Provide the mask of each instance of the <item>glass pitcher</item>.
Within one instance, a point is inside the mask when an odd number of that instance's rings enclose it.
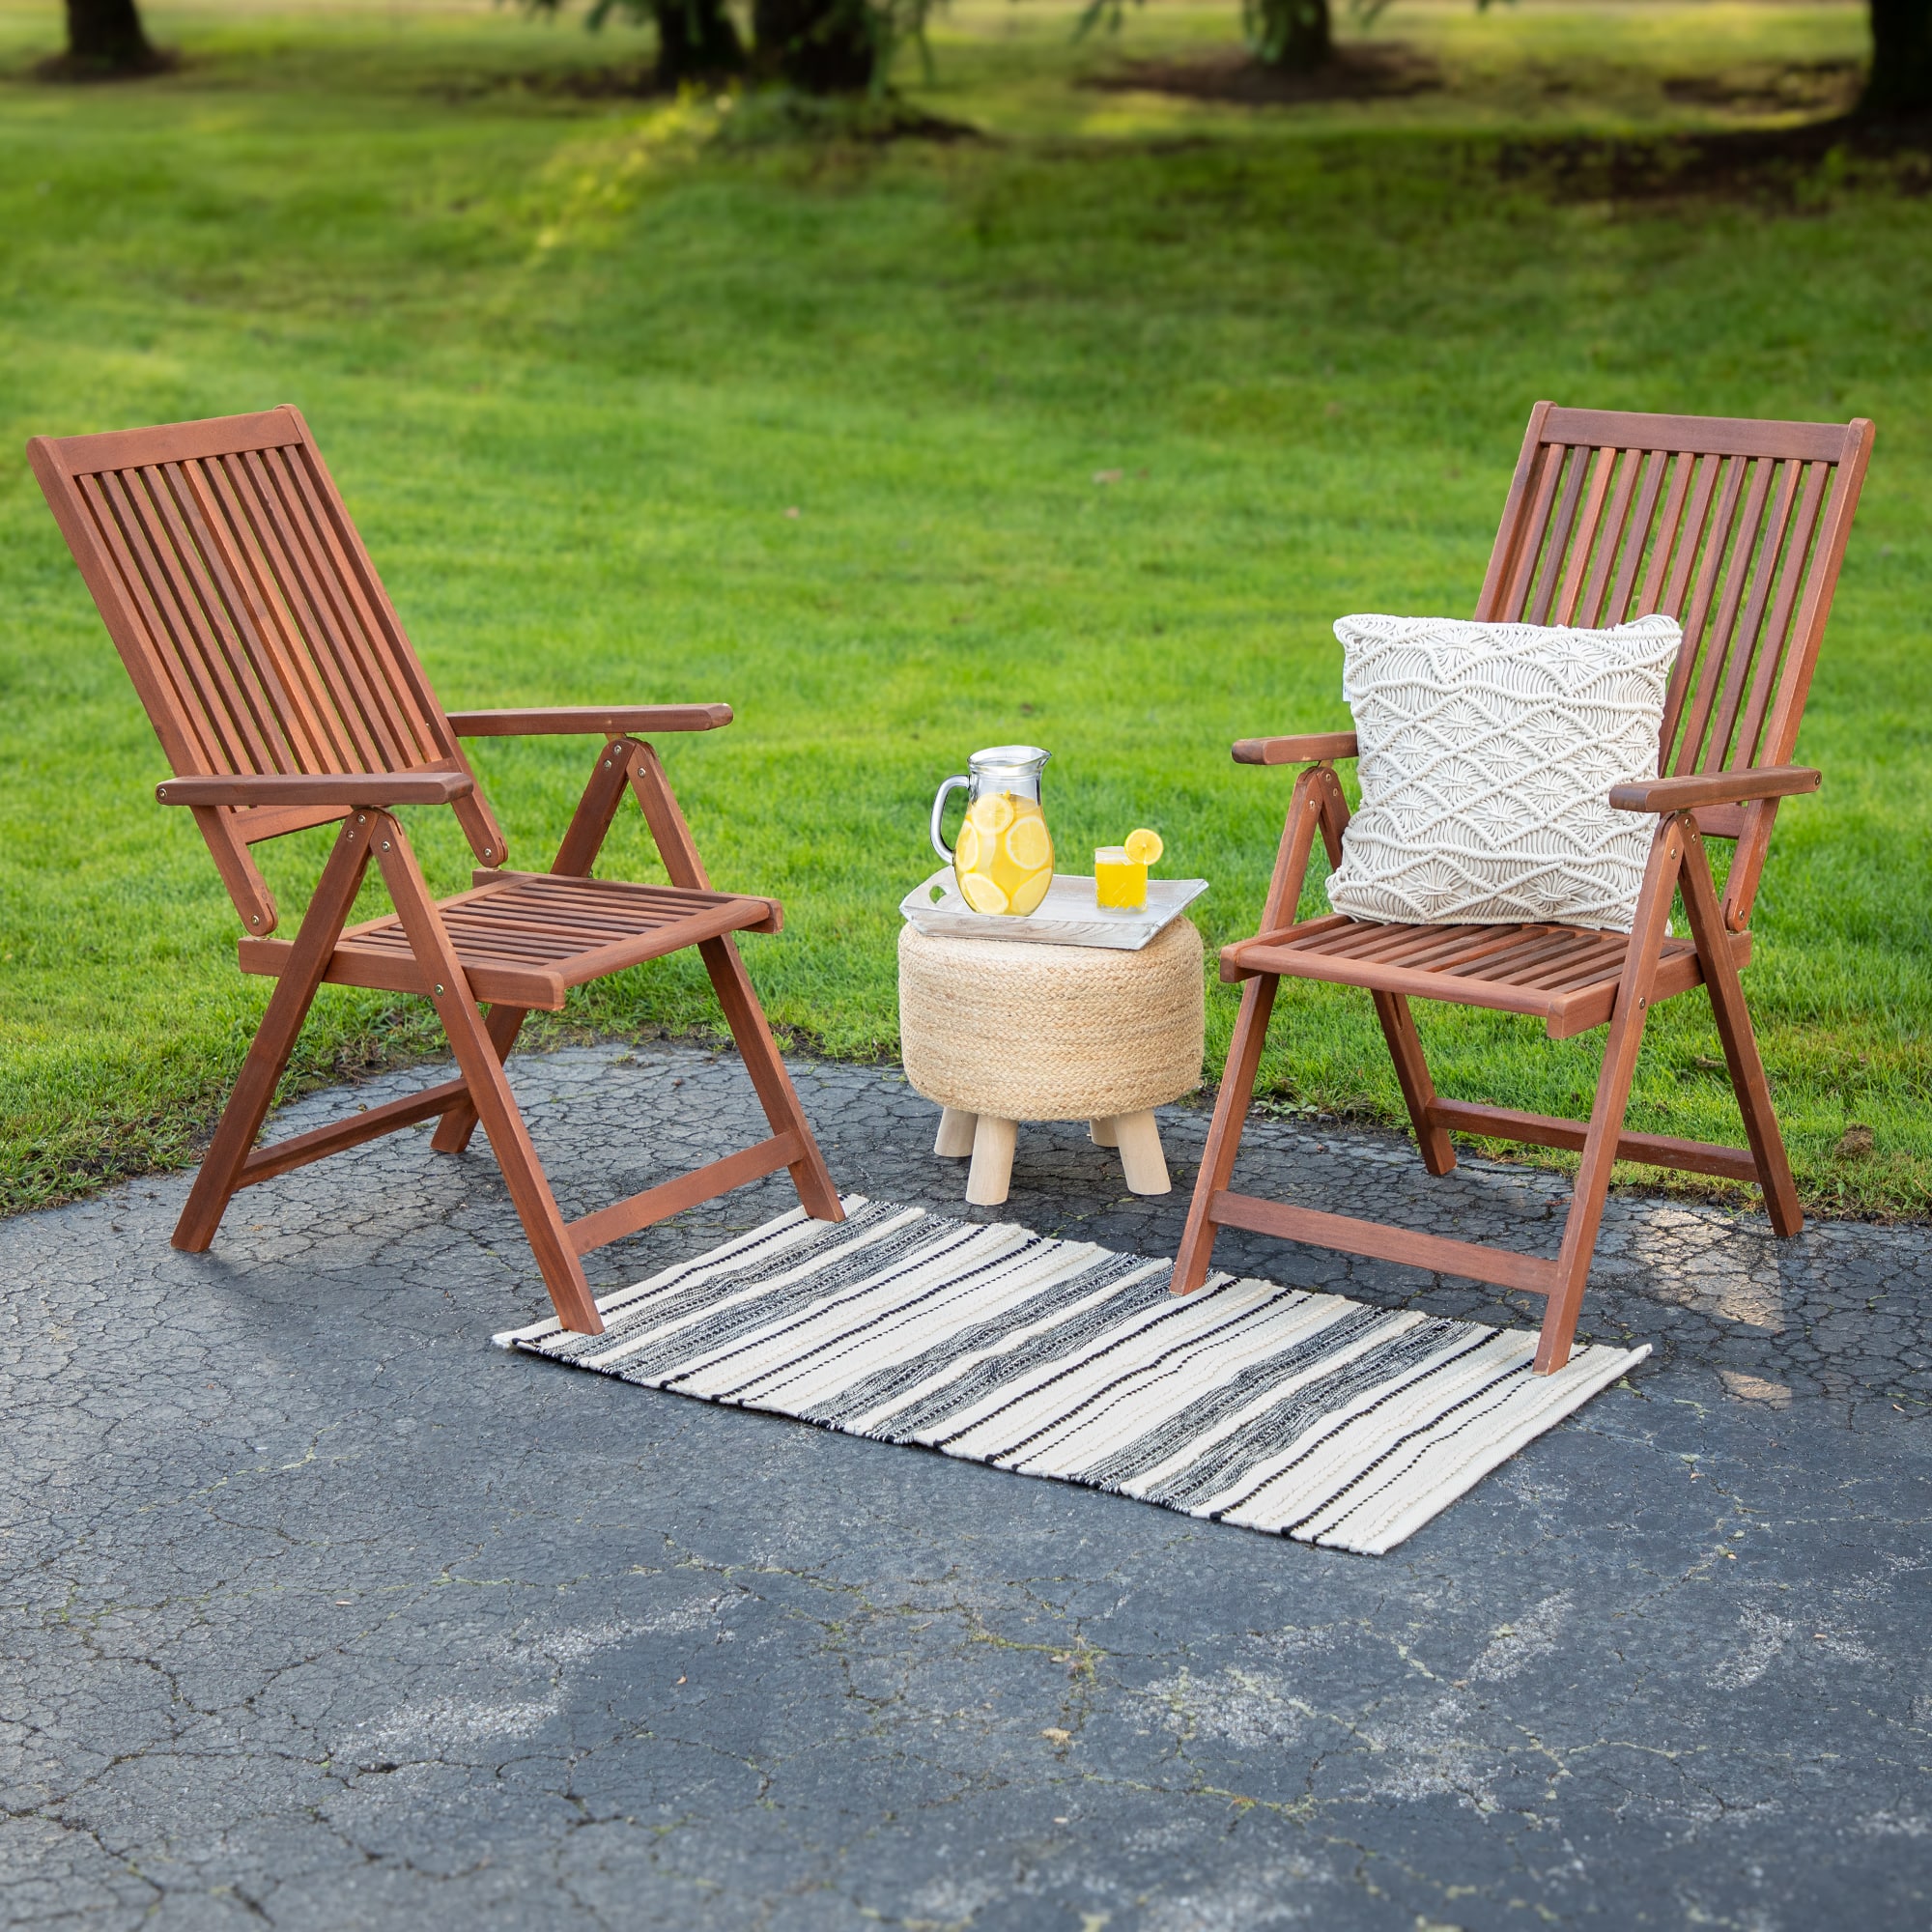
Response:
[[[1039,799],[1040,774],[1051,753],[1035,746],[1003,746],[976,752],[969,759],[969,776],[952,776],[940,784],[932,808],[930,835],[936,854],[952,866],[960,894],[975,912],[1026,916],[1037,908],[1052,883],[1054,852]],[[955,849],[947,847],[942,834],[942,816],[949,794],[955,788],[966,788],[969,802]]]

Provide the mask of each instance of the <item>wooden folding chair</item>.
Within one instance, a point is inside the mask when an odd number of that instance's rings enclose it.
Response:
[[[732,721],[725,704],[554,708],[446,714],[437,700],[298,411],[282,408],[255,414],[29,443],[32,465],[177,776],[156,787],[160,802],[191,810],[244,925],[241,969],[279,980],[172,1238],[177,1249],[207,1250],[235,1191],[408,1125],[439,1117],[433,1148],[459,1153],[482,1122],[561,1322],[580,1333],[603,1330],[580,1258],[665,1217],[784,1167],[810,1216],[841,1220],[839,1201],[731,935],[780,929],[782,908],[770,898],[713,892],[648,732],[710,730]],[[571,1222],[560,1215],[502,1065],[528,1010],[560,1010],[572,986],[696,945],[772,1130],[758,1144]],[[256,1140],[311,1003],[325,980],[430,998],[454,1050],[459,1078],[258,1150]],[[606,740],[552,868],[536,873],[508,870],[505,841],[458,742],[461,737],[591,733]],[[249,849],[267,839],[332,821],[342,826],[295,939],[272,938],[278,911]],[[472,890],[440,902],[431,895],[395,809],[406,804],[450,805],[478,861]],[[627,787],[636,795],[672,883],[664,887],[593,879],[589,873]],[[395,912],[344,930],[371,860],[380,869]]]
[[[1315,835],[1337,864],[1349,811],[1331,761],[1357,753],[1353,732],[1246,740],[1233,747],[1238,763],[1300,765],[1259,934],[1221,952],[1222,979],[1247,982],[1172,1284],[1185,1293],[1206,1280],[1217,1228],[1235,1227],[1529,1292],[1548,1298],[1534,1367],[1548,1374],[1567,1360],[1615,1159],[1756,1181],[1779,1236],[1795,1235],[1804,1223],[1738,975],[1752,953],[1748,922],[1780,798],[1816,789],[1820,774],[1789,764],[1868,458],[1873,426],[1696,418],[1560,409],[1545,401],[1534,407],[1475,614],[1479,619],[1597,626],[1662,611],[1680,618],[1685,636],[1666,696],[1657,780],[1614,788],[1611,806],[1659,818],[1634,925],[1629,934],[1550,924],[1406,925],[1297,913]],[[1284,975],[1370,990],[1428,1172],[1441,1176],[1455,1165],[1452,1132],[1581,1151],[1560,1254],[1552,1261],[1232,1192],[1229,1185],[1278,984]],[[1555,1039],[1608,1023],[1607,1043],[1588,1123],[1439,1097],[1434,1089],[1407,1003],[1416,997],[1538,1016]],[[1629,1094],[1650,1005],[1705,984],[1748,1138],[1748,1151],[1624,1130]],[[1703,846],[1707,836],[1736,841],[1721,901]],[[1673,936],[1668,919],[1681,891],[1690,936]]]

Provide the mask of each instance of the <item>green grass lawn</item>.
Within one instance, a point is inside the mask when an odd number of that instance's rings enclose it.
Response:
[[[1800,749],[1826,787],[1782,814],[1747,980],[1802,1186],[1815,1204],[1922,1213],[1932,1188],[1926,612],[1932,609],[1932,208],[1873,169],[1828,174],[1799,197],[1612,205],[1554,198],[1494,167],[1496,136],[1731,125],[1741,112],[1684,80],[1843,66],[1863,46],[1857,8],[1653,4],[1473,12],[1398,2],[1377,30],[1435,59],[1449,85],[1408,99],[1256,111],[1080,85],[1117,61],[1232,45],[1235,6],[1151,6],[1116,41],[1068,42],[1069,9],[980,0],[945,17],[923,106],[996,137],[951,144],[799,140],[758,102],[616,102],[559,92],[558,76],[647,54],[641,35],[534,27],[482,5],[154,8],[150,25],[187,64],[141,86],[55,91],[28,77],[57,38],[54,7],[0,1],[0,1203],[17,1207],[191,1152],[243,1050],[269,986],[233,970],[237,922],[189,820],[152,803],[160,755],[19,454],[24,438],[299,403],[448,704],[727,698],[738,724],[664,749],[717,880],[783,895],[787,930],[746,951],[777,1021],[838,1055],[893,1051],[896,901],[931,865],[923,830],[932,787],[977,745],[1023,737],[1053,749],[1046,806],[1064,855],[1149,822],[1166,835],[1170,873],[1206,875],[1210,944],[1252,930],[1292,777],[1233,767],[1233,736],[1344,724],[1332,618],[1350,610],[1465,612],[1473,600],[1527,409],[1536,398],[1698,412],[1877,419],[1878,447]],[[1393,1119],[1399,1097],[1362,996],[1288,987],[1264,1078],[1283,1102]],[[1602,1036],[1552,1045],[1525,1020],[1425,1008],[1420,1020],[1446,1091],[1578,1113]],[[1737,1139],[1705,999],[1692,994],[1652,1023],[1632,1117],[1644,1128]],[[585,771],[588,742],[483,745],[477,762],[523,864],[547,859]],[[300,1077],[435,1049],[427,1013],[377,995],[326,991]],[[684,958],[606,981],[567,1017],[611,1032],[707,1025],[702,984]],[[288,930],[325,844],[320,833],[268,850]],[[417,812],[414,828],[439,887],[464,884],[469,861],[446,818]],[[652,875],[648,843],[627,821],[607,869]],[[1209,1037],[1218,1060],[1233,998],[1214,989]],[[1852,1122],[1874,1130],[1869,1156],[1839,1151]]]

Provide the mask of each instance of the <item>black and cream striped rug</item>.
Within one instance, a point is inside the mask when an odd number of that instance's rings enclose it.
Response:
[[[853,1195],[844,1224],[814,1222],[797,1210],[598,1302],[607,1331],[597,1338],[563,1332],[554,1319],[497,1336],[496,1342],[651,1387],[778,1413],[885,1441],[918,1445],[1015,1472],[1077,1482],[1196,1515],[1362,1553],[1385,1553],[1513,1453],[1575,1409],[1650,1352],[1587,1346],[1553,1377],[1530,1375],[1536,1334],[1441,1319],[1218,1273],[1185,1298],[1167,1293],[1170,1264],[1037,1235],[1014,1224],[972,1224]]]

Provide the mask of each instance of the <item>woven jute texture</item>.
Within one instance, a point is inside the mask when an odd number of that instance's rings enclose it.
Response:
[[[1205,1040],[1204,948],[1197,929],[1183,917],[1138,952],[933,937],[905,924],[898,944],[902,1055],[906,1075],[916,1091],[946,1107],[1015,1121],[1091,1120],[1142,1111],[1174,1100],[1200,1085]]]

